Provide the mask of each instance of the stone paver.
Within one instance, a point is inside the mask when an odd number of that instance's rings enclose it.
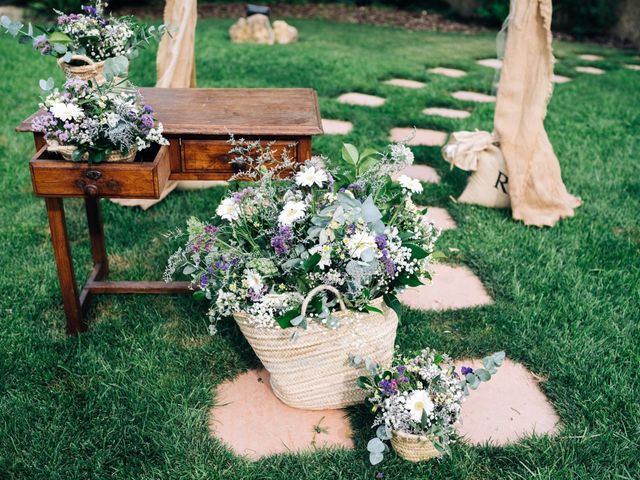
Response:
[[[406,175],[412,178],[415,178],[423,182],[428,183],[440,183],[440,177],[434,168],[424,165],[413,164],[406,167],[402,170],[393,176],[394,180],[402,175]]]
[[[604,60],[604,57],[600,56],[601,55],[589,54],[582,54],[577,57],[585,61],[597,61]]]
[[[506,359],[489,382],[481,384],[477,390],[471,390],[470,395],[463,404],[461,415],[462,422],[459,426],[459,432],[471,444],[481,444],[490,443],[498,446],[516,442],[521,438],[532,435],[553,434],[558,432],[560,419],[552,405],[539,387],[537,379],[521,364]],[[465,365],[475,368],[483,366],[480,359],[470,361],[456,361],[457,366]]]
[[[439,116],[448,118],[461,119],[467,118],[472,114],[469,112],[464,110],[460,110],[447,108],[434,107],[430,107],[423,110],[422,113],[426,115],[435,116]]]
[[[397,79],[391,79],[384,82],[385,84],[400,87],[414,89],[418,89],[423,88],[426,84],[418,81],[406,79],[401,79],[395,78]]]
[[[383,98],[374,95],[352,92],[340,95],[336,100],[340,103],[359,106],[378,107],[383,105],[387,101]]]
[[[273,454],[309,450],[316,448],[336,447],[353,448],[350,423],[344,410],[328,410],[316,411],[296,409],[288,406],[275,397],[269,385],[269,374],[265,369],[247,371],[232,380],[222,384],[217,388],[216,405],[211,411],[209,426],[210,434],[229,446],[238,455],[243,455],[253,460]]]
[[[640,71],[640,65],[634,64],[624,64],[625,68],[637,71]]]
[[[436,74],[442,75],[453,78],[458,78],[466,76],[467,74],[465,71],[457,69],[440,67],[435,67],[437,68],[432,68],[428,70],[428,72]]]
[[[414,309],[433,310],[443,310],[460,309],[492,304],[493,300],[486,291],[480,279],[470,270],[464,266],[451,266],[444,264],[435,264],[432,285],[427,284],[417,287],[409,288],[399,295],[400,302]]]
[[[491,58],[487,59],[482,59],[477,61],[476,63],[482,66],[495,69],[501,69],[502,67],[502,61],[496,58]]]
[[[552,82],[560,84],[570,82],[572,79],[569,77],[554,74],[552,77]]]
[[[351,132],[353,128],[353,124],[347,121],[330,119],[322,119],[322,125],[325,135],[343,135],[347,134]]]
[[[450,230],[457,228],[457,225],[449,213],[445,208],[437,207],[427,207],[421,206],[418,208],[428,208],[427,214],[423,215],[423,219],[428,222],[433,222],[437,227],[443,231]]]
[[[412,146],[442,146],[446,141],[448,134],[445,132],[427,129],[398,128],[391,129],[389,137],[392,142],[401,142],[405,141],[406,144]],[[405,140],[410,137],[412,137],[408,140]]]
[[[483,103],[492,103],[496,101],[496,96],[488,95],[476,92],[468,91],[457,91],[452,94],[453,97],[459,100]]]
[[[595,75],[601,75],[605,73],[605,71],[601,69],[595,67],[585,66],[577,66],[579,67],[575,67],[575,70],[581,73],[583,73]]]

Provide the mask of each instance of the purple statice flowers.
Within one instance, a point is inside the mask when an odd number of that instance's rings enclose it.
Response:
[[[293,236],[293,232],[289,226],[281,226],[279,229],[278,235],[272,237],[270,243],[272,247],[277,255],[282,255],[286,254],[289,248],[287,241],[291,240]]]

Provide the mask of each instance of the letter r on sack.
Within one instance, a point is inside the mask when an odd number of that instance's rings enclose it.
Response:
[[[500,187],[503,192],[503,193],[508,195],[508,192],[506,188],[506,184],[508,183],[508,179],[507,175],[500,171],[499,172],[494,188],[498,189]]]

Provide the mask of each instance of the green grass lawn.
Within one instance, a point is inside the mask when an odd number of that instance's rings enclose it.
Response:
[[[575,216],[550,229],[528,228],[511,220],[507,212],[452,203],[465,184],[465,172],[450,171],[435,148],[415,148],[417,162],[434,166],[444,179],[440,185],[427,187],[419,203],[447,207],[459,226],[443,235],[441,245],[453,261],[471,266],[495,299],[495,305],[462,311],[430,312],[405,311],[396,342],[404,352],[429,345],[457,357],[480,356],[500,349],[546,380],[541,385],[562,418],[562,433],[553,437],[530,438],[505,448],[456,446],[451,457],[415,466],[390,455],[381,468],[369,466],[365,445],[371,434],[365,407],[350,409],[357,442],[356,451],[327,450],[305,455],[278,455],[253,464],[232,454],[224,445],[208,436],[207,423],[215,387],[258,362],[232,320],[222,324],[219,335],[208,337],[204,306],[182,297],[103,296],[93,301],[90,332],[75,338],[65,337],[63,314],[43,201],[33,197],[27,163],[33,149],[31,137],[14,133],[14,127],[36,108],[39,79],[53,75],[58,83],[63,79],[54,62],[2,38],[0,42],[0,304],[0,479],[367,479],[382,469],[390,479],[640,478],[640,391],[640,73],[620,67],[634,59],[627,53],[589,45],[557,44],[557,73],[575,77],[573,82],[556,87],[545,124],[561,163],[567,188],[585,201]],[[346,137],[316,138],[314,151],[335,156],[342,141],[383,148],[391,126],[444,129],[491,129],[493,105],[478,105],[467,120],[436,119],[419,113],[427,106],[469,107],[448,95],[459,88],[491,93],[494,71],[474,64],[476,59],[494,56],[494,37],[407,31],[390,28],[341,25],[318,21],[295,21],[302,34],[299,44],[275,47],[230,45],[226,33],[230,20],[199,21],[197,58],[200,87],[311,87],[317,89],[323,117],[351,120],[356,128]],[[113,278],[160,279],[166,258],[176,246],[160,235],[184,223],[188,216],[211,217],[224,190],[175,193],[151,210],[126,209],[102,202]],[[65,202],[79,280],[87,275],[91,258],[82,200]],[[389,99],[379,110],[338,104],[333,98],[349,90],[377,94]],[[607,60],[595,64],[609,71],[603,76],[575,75],[576,53],[605,53]],[[144,53],[133,65],[133,81],[142,86],[155,83],[154,51]],[[399,76],[428,82],[428,87],[416,92],[385,85],[380,81]],[[426,74],[427,66],[457,67],[470,71],[468,76],[457,80]]]

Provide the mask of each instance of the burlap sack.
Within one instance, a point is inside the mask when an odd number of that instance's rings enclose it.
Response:
[[[469,178],[465,189],[457,202],[483,206],[491,208],[507,208],[511,205],[508,190],[508,177],[504,158],[491,133],[482,131],[471,132],[467,131],[461,131],[452,134],[447,144],[443,147],[442,152],[444,159],[451,164],[452,168],[457,167],[463,170],[474,172]]]

